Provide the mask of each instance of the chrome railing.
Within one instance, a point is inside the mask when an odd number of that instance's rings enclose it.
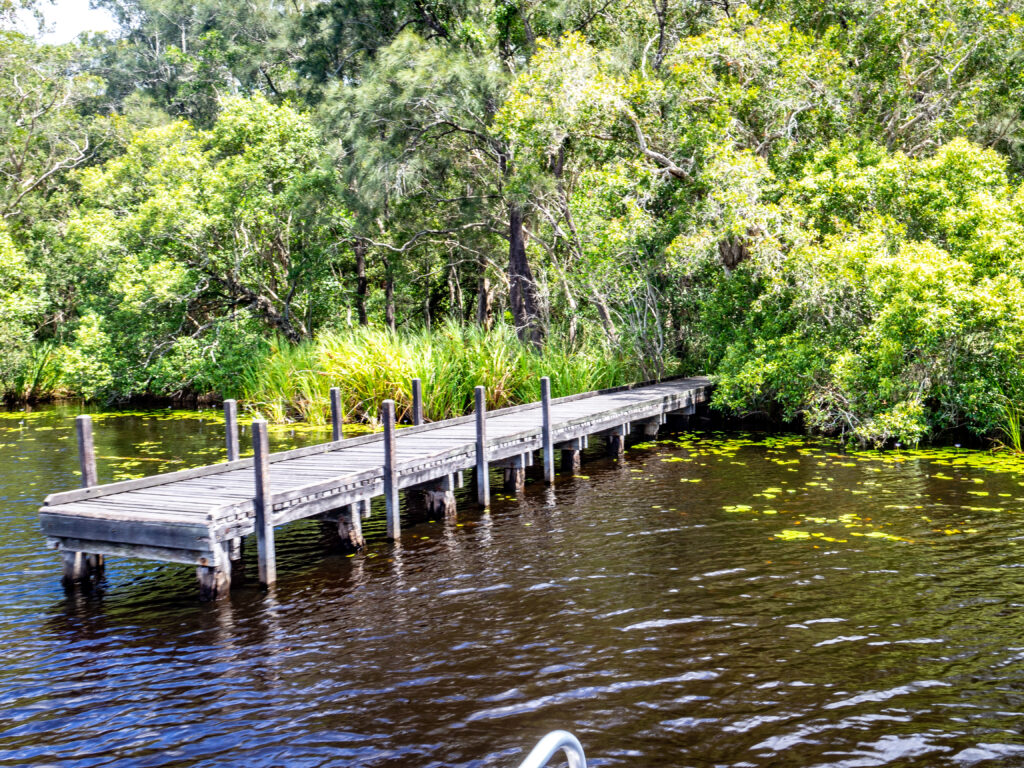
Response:
[[[519,768],[543,768],[554,755],[561,749],[567,757],[569,768],[586,768],[586,760],[583,748],[577,738],[567,731],[557,730],[548,734],[541,740],[520,765]]]

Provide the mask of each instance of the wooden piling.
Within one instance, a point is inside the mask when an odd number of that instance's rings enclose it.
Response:
[[[197,569],[197,573],[201,601],[209,601],[225,595],[230,591],[231,579],[231,570],[229,544],[225,542],[210,542],[215,556],[214,562],[204,565],[200,565]]]
[[[422,483],[407,489],[406,499],[408,508],[418,514],[425,515],[432,520],[439,517],[448,518],[456,515],[456,505],[454,493],[456,482],[454,474],[448,474],[437,479]]]
[[[225,431],[227,458],[228,463],[240,459],[239,432],[237,414],[237,402],[233,399],[225,399],[223,405],[225,424]],[[241,572],[242,566],[242,537],[235,537],[230,541],[229,552],[233,570]],[[201,597],[204,590],[204,577],[199,575]]]
[[[384,459],[383,474],[387,529],[387,537],[392,540],[397,540],[400,535],[400,516],[399,494],[396,471],[396,443],[395,404],[393,400],[385,400],[382,404],[382,418],[384,425]]]
[[[441,478],[430,488],[426,492],[425,502],[428,513],[435,516],[449,518],[456,515],[457,510],[454,492],[456,485],[456,477],[452,473]]]
[[[273,520],[272,497],[270,486],[269,444],[266,420],[253,420],[252,425],[252,433],[254,453],[255,495],[254,499],[256,536],[257,540],[259,580],[261,585],[268,587],[276,583],[276,561]]]
[[[81,484],[83,488],[97,485],[97,474],[96,459],[93,436],[91,415],[79,415],[76,419],[76,427],[81,475]]]
[[[240,456],[238,424],[237,417],[237,402],[233,399],[226,399],[223,404],[225,421],[227,460],[229,462],[238,460]]]
[[[83,582],[87,582],[101,573],[104,566],[104,555],[78,551],[64,550],[62,554],[62,583],[67,587]],[[98,484],[98,478],[91,415],[79,415],[76,419],[76,429],[81,479],[81,485],[84,489]]]
[[[659,416],[659,417],[638,422],[634,424],[634,427],[638,429],[644,437],[649,438],[656,437],[663,422],[663,417]]]
[[[355,503],[349,505],[342,510],[337,522],[338,534],[344,547],[351,551],[361,550],[365,544],[361,524],[362,515],[360,505]]]
[[[523,454],[512,457],[506,464],[504,468],[504,477],[503,490],[508,493],[519,494],[525,490],[526,480],[527,455]]]
[[[625,449],[625,438],[629,428],[629,424],[624,424],[609,430],[606,434],[608,455],[615,459],[620,460],[624,457]]]
[[[582,452],[588,445],[588,441],[586,436],[560,443],[555,447],[560,450],[561,456],[561,471],[576,475],[580,472]]]
[[[542,426],[542,439],[544,470],[545,481],[548,485],[552,485],[555,479],[554,448],[551,409],[551,397],[550,378],[546,376],[541,378]]]
[[[478,503],[484,507],[488,507],[490,502],[489,475],[489,470],[487,458],[486,416],[486,402],[485,398],[486,392],[484,386],[477,386],[474,391],[475,399],[476,423],[476,479]]]
[[[424,423],[423,403],[422,392],[422,383],[420,378],[412,378],[412,417],[413,425],[417,426]]]
[[[87,580],[89,576],[87,557],[87,553],[77,551],[65,550],[61,552],[63,573],[62,582],[66,588],[73,585]]]
[[[338,441],[343,439],[343,418],[340,391],[339,387],[331,387],[329,391],[332,433],[332,441]]]
[[[230,562],[230,575],[232,583],[236,581],[240,582],[244,580],[244,537],[235,537],[230,540],[228,548],[228,555]]]

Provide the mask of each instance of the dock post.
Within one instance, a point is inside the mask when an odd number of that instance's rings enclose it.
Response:
[[[104,556],[100,554],[91,554],[86,552],[66,550],[62,552],[63,577],[61,582],[66,586],[87,581],[102,572],[104,565]],[[79,415],[76,419],[76,429],[81,477],[81,487],[86,488],[97,484],[98,480],[91,415]]]
[[[396,445],[395,404],[394,400],[385,400],[382,404],[382,417],[384,424],[384,463],[383,470],[384,492],[386,509],[387,539],[396,540],[400,537],[400,515],[399,494],[396,471]]]
[[[417,426],[424,423],[422,389],[422,383],[420,378],[413,378],[411,382],[412,386],[412,417],[413,425]]]
[[[240,457],[239,436],[237,416],[237,402],[233,399],[225,399],[223,404],[225,423],[227,462],[237,461]],[[242,564],[242,537],[234,537],[230,543],[229,552],[232,563],[232,569],[241,572]],[[201,578],[201,592],[205,589]]]
[[[269,443],[266,420],[259,419],[252,422],[252,435],[254,451],[255,489],[254,505],[255,509],[255,524],[257,542],[259,579],[260,585],[268,587],[276,583],[276,562],[273,520],[273,505],[270,487]]]
[[[331,387],[329,391],[330,397],[330,404],[332,435],[332,442],[336,442],[343,439],[343,419],[341,403],[340,390],[338,387]]]
[[[96,460],[92,428],[91,415],[79,415],[76,419],[76,427],[81,475],[81,486],[84,488],[93,486],[97,484],[97,477]]]
[[[551,486],[555,480],[554,451],[551,411],[551,401],[550,378],[546,376],[541,378],[542,424],[542,436],[544,471],[546,483]]]
[[[237,416],[237,402],[233,399],[226,399],[223,404],[225,421],[226,435],[227,461],[230,462],[238,460],[240,455],[239,444],[239,438]]]
[[[486,411],[485,390],[484,386],[477,386],[474,391],[475,397],[476,421],[476,479],[478,503],[484,507],[488,507],[490,502],[489,473],[487,457],[486,418]]]

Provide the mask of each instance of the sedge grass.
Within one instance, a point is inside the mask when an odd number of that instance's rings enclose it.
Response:
[[[997,427],[1005,439],[998,442],[1001,446],[1017,454],[1022,454],[1022,437],[1021,422],[1024,411],[1021,406],[1008,398],[1003,398],[1000,408],[1002,419]]]
[[[486,387],[488,408],[498,408],[539,399],[541,376],[551,377],[553,397],[629,383],[640,376],[640,365],[599,344],[573,348],[553,337],[541,353],[519,341],[512,327],[498,326],[489,331],[450,322],[425,330],[397,333],[381,327],[364,327],[338,332],[324,332],[315,340],[296,345],[278,340],[240,376],[238,395],[248,409],[276,422],[298,420],[319,424],[329,421],[329,388],[340,387],[345,421],[377,422],[379,404],[386,399],[394,399],[399,420],[407,416],[411,408],[411,379],[419,377],[423,383],[425,417],[432,422],[470,412],[476,385]]]

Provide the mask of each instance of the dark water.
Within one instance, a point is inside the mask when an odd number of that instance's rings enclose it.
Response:
[[[499,500],[486,515],[461,497],[459,521],[408,521],[400,548],[374,536],[366,553],[347,558],[314,523],[287,526],[279,536],[279,586],[266,594],[250,582],[216,605],[196,603],[194,574],[189,568],[123,560],[110,561],[102,590],[90,595],[63,593],[56,556],[43,548],[34,513],[45,491],[75,486],[69,410],[0,416],[0,606],[0,766],[515,766],[542,733],[561,726],[578,734],[595,766],[1024,766],[1024,589],[1019,557],[1024,496],[1016,463],[970,454],[851,456],[796,438],[691,437],[630,451],[622,467],[594,457],[582,470],[587,479],[561,478],[553,493],[534,482],[522,501]],[[96,421],[102,479],[186,466],[221,457],[219,424],[167,415],[108,417]],[[324,437],[278,432],[278,447]]]

